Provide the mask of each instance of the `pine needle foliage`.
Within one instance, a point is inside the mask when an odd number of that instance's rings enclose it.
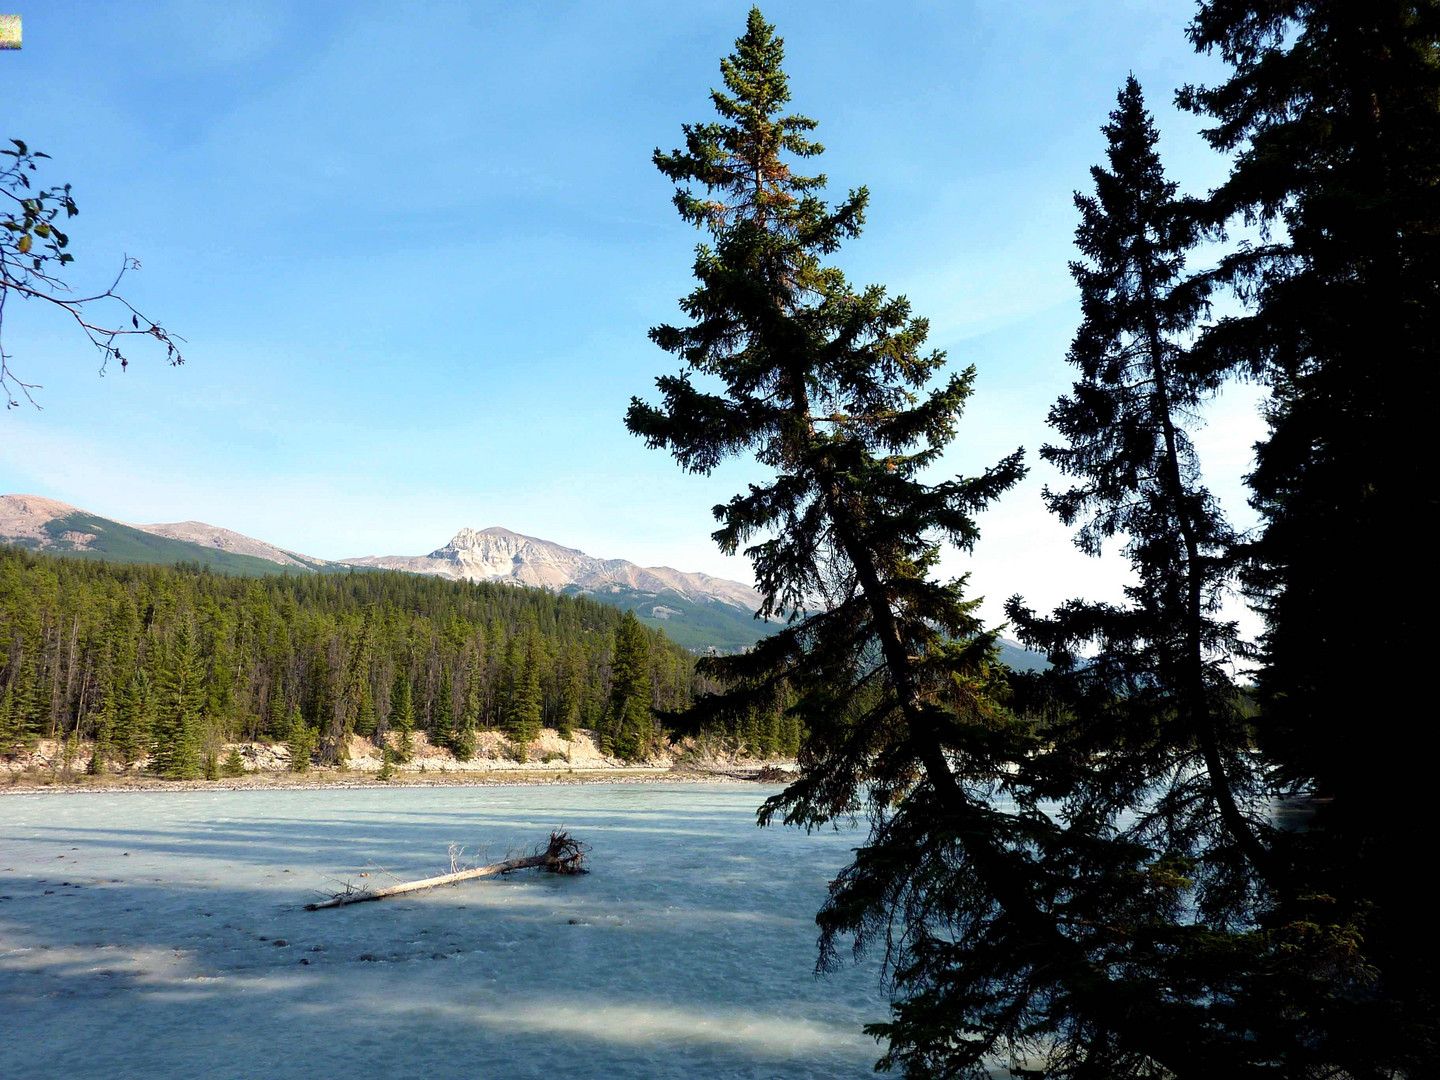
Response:
[[[1429,723],[1404,678],[1368,679],[1357,673],[1361,656],[1434,656],[1440,584],[1433,557],[1433,523],[1440,509],[1426,439],[1440,398],[1440,52],[1440,5],[1431,0],[1249,2],[1205,0],[1188,30],[1195,47],[1218,55],[1230,70],[1215,86],[1184,88],[1180,103],[1208,119],[1210,145],[1232,157],[1232,172],[1205,204],[1206,220],[1218,232],[1235,220],[1258,228],[1260,241],[1237,245],[1212,275],[1245,303],[1244,312],[1217,322],[1196,350],[1213,367],[1258,379],[1270,388],[1268,430],[1249,481],[1265,527],[1249,553],[1248,584],[1266,619],[1259,728],[1262,745],[1289,786],[1324,798],[1306,831],[1287,834],[1278,858],[1289,881],[1279,919],[1338,937],[1361,927],[1354,960],[1314,979],[1295,1008],[1313,1018],[1309,1053],[1316,1065],[1358,1075],[1427,1075],[1440,1055],[1440,940],[1426,894],[1413,886],[1415,831],[1430,815]]]
[[[614,634],[611,693],[600,736],[603,749],[627,761],[639,760],[650,750],[654,735],[652,688],[650,677],[650,641],[633,612],[627,612]]]
[[[113,763],[129,768],[169,737],[160,695],[179,623],[189,622],[199,662],[198,745],[288,739],[294,708],[318,731],[317,764],[338,764],[351,733],[395,737],[393,685],[402,676],[410,686],[410,735],[448,714],[438,705],[447,674],[460,723],[452,749],[464,754],[470,732],[499,726],[509,719],[512,687],[506,657],[515,647],[530,703],[526,715],[554,724],[571,707],[575,726],[597,725],[609,690],[610,641],[624,613],[598,601],[488,583],[472,584],[387,572],[246,579],[220,575],[195,567],[138,566],[70,558],[0,546],[0,755],[24,755],[43,737],[95,740]],[[694,657],[647,627],[655,704],[670,713],[690,700]],[[445,733],[427,729],[433,746]]]
[[[842,943],[883,949],[894,1000],[892,1020],[867,1029],[888,1044],[880,1065],[917,1077],[984,1076],[987,1055],[1032,1053],[1053,1076],[1181,1075],[1206,1058],[1205,987],[1174,958],[1195,939],[1175,932],[1190,882],[1184,861],[1157,859],[1141,844],[1107,835],[1101,823],[1070,819],[1042,800],[1054,794],[1054,778],[1031,768],[1044,747],[1030,728],[1006,713],[993,645],[960,581],[938,582],[931,575],[943,541],[968,549],[978,536],[974,515],[1023,475],[1019,450],[980,476],[926,483],[925,473],[952,440],[975,374],[969,370],[941,379],[944,354],[925,350],[927,324],[879,286],[856,290],[824,259],[860,230],[867,194],[860,188],[833,209],[819,197],[825,178],[798,175],[789,162],[818,155],[811,120],[788,112],[781,42],[755,10],[711,97],[720,122],[685,126],[685,148],[655,155],[656,165],[680,186],[674,201],[682,216],[711,234],[693,264],[698,287],[681,303],[689,324],[656,327],[651,338],[683,361],[682,373],[659,378],[660,404],[632,401],[627,425],[689,470],[705,473],[747,451],[775,475],[715,509],[718,544],[731,553],[746,544],[769,613],[789,623],[747,655],[706,662],[732,689],[698,704],[700,715],[729,716],[784,698],[806,724],[799,779],[762,808],[761,817],[814,828],[864,813],[870,836],[835,882],[819,915],[821,967],[838,964]]]
[[[169,779],[193,779],[201,775],[200,728],[204,695],[204,673],[195,629],[190,619],[182,619],[177,624],[172,640],[168,643],[158,688],[151,765],[156,772]]]
[[[512,640],[510,697],[506,726],[506,732],[513,744],[523,749],[539,736],[543,719],[543,698],[540,677],[543,645],[533,624]]]
[[[245,764],[238,747],[232,745],[226,758],[222,765],[222,774],[228,778],[236,778],[244,776],[247,770]]]
[[[297,773],[308,773],[312,764],[312,756],[315,752],[318,734],[316,729],[306,724],[298,708],[292,711],[290,719],[289,736],[287,742],[291,771]]]
[[[412,759],[414,752],[414,711],[412,690],[409,679],[402,674],[397,674],[392,688],[389,725],[395,736],[393,751],[395,761],[402,764],[407,763]]]
[[[1049,421],[1065,442],[1043,447],[1040,455],[1076,483],[1064,490],[1043,492],[1049,508],[1067,525],[1078,525],[1076,545],[1097,556],[1117,536],[1136,576],[1121,605],[1073,600],[1046,619],[1038,618],[1014,597],[1007,606],[1025,641],[1047,648],[1072,709],[1048,734],[1055,745],[1043,762],[1075,813],[1118,830],[1121,817],[1134,822],[1123,831],[1152,850],[1195,862],[1202,906],[1219,921],[1253,921],[1259,870],[1268,865],[1259,778],[1251,764],[1249,731],[1239,714],[1228,664],[1248,652],[1234,625],[1216,614],[1234,579],[1235,536],[1206,486],[1187,429],[1217,385],[1213,373],[1194,364],[1187,347],[1208,307],[1209,284],[1185,272],[1185,257],[1199,235],[1193,206],[1165,176],[1157,149],[1158,134],[1133,75],[1121,91],[1105,132],[1108,167],[1091,168],[1095,192],[1074,197],[1082,219],[1075,238],[1083,259],[1070,264],[1085,315],[1068,355],[1080,378],[1050,410]]]

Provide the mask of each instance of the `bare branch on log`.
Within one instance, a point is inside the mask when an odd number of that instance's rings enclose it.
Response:
[[[498,875],[525,868],[540,868],[552,873],[573,874],[586,872],[583,863],[588,848],[563,831],[552,832],[545,849],[529,856],[511,859],[488,865],[404,883],[377,890],[354,890],[349,887],[327,900],[305,904],[306,910],[337,907],[374,900],[479,878]],[[452,845],[452,867],[455,858]]]

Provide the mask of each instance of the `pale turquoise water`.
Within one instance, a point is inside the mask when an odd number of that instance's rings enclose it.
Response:
[[[27,795],[0,798],[0,1073],[7,1077],[535,1077],[868,1077],[879,1050],[859,1027],[887,1015],[874,962],[816,980],[813,917],[829,880],[847,861],[858,834],[755,828],[754,808],[773,788],[750,784],[640,785]],[[302,903],[334,888],[326,879],[385,880],[370,860],[402,880],[446,870],[449,843],[484,847],[487,860],[536,843],[561,824],[591,845],[592,874],[578,878],[525,874],[335,910],[303,912]]]

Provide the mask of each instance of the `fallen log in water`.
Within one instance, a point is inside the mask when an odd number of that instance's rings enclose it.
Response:
[[[588,848],[563,831],[553,832],[544,851],[528,856],[401,884],[377,890],[348,890],[323,901],[305,904],[306,910],[337,907],[355,903],[370,901],[463,881],[502,874],[525,868],[541,868],[549,872],[567,874],[585,873],[584,856]]]

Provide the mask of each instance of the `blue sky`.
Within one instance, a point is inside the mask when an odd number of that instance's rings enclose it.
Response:
[[[138,348],[128,373],[97,378],[95,357],[71,326],[32,305],[6,311],[6,343],[19,373],[44,383],[40,413],[23,407],[0,416],[0,490],[45,495],[128,521],[206,520],[320,557],[429,552],[463,526],[502,525],[603,555],[750,580],[747,564],[713,550],[709,509],[758,474],[744,462],[695,478],[627,434],[621,415],[672,362],[645,339],[648,326],[677,317],[698,235],[677,219],[650,152],[678,143],[680,123],[708,119],[707,93],[744,22],[748,3],[624,4],[110,3],[23,4],[24,50],[0,54],[6,130],[52,156],[47,178],[72,182],[81,213],[70,228],[76,289],[106,284],[126,252],[144,264],[124,288],[137,306],[189,340],[182,369]],[[1038,498],[1051,473],[1036,460],[1048,405],[1071,381],[1063,356],[1079,312],[1066,268],[1076,216],[1070,199],[1103,151],[1101,126],[1128,71],[1138,75],[1159,120],[1168,170],[1191,191],[1214,185],[1226,168],[1169,102],[1178,84],[1216,78],[1219,61],[1193,54],[1183,36],[1188,3],[971,2],[763,4],[785,40],[795,108],[817,120],[833,191],[870,186],[867,232],[836,257],[851,278],[907,294],[955,365],[976,364],[980,382],[945,469],[971,472],[1024,444],[1033,474],[981,520],[984,537],[972,557],[951,553],[941,569],[970,573],[992,619],[1013,591],[1044,607],[1073,595],[1115,595],[1124,566],[1079,555]],[[1251,523],[1240,482],[1261,429],[1254,392],[1237,387],[1217,402],[1198,441],[1213,485],[1242,526]]]

